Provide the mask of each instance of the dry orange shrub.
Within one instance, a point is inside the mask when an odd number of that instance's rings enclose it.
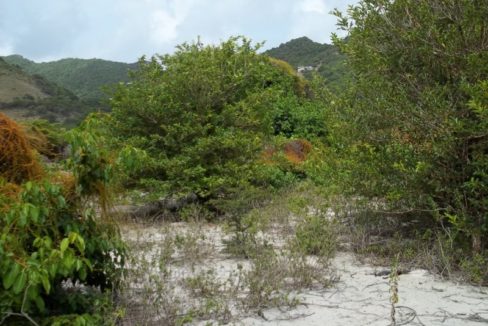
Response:
[[[293,164],[299,164],[305,161],[308,155],[312,149],[312,145],[309,141],[302,139],[292,140],[284,144],[282,148],[282,151],[287,161]],[[261,154],[262,161],[267,164],[272,164],[276,161],[272,158],[280,151],[273,146],[267,146]]]
[[[288,160],[288,161],[292,163],[297,164],[301,163],[305,161],[312,148],[311,143],[306,140],[300,139],[298,140],[294,140],[289,142],[285,144],[283,149],[285,156]]]
[[[76,193],[76,180],[75,176],[71,173],[66,171],[59,171],[59,172],[53,175],[52,178],[52,183],[58,185],[62,188],[65,199],[72,202],[76,199],[77,194]]]
[[[42,168],[37,159],[36,154],[31,145],[27,136],[20,125],[2,113],[0,113],[0,176],[8,182],[20,184],[25,181],[37,179],[42,176],[43,172]]]
[[[21,188],[19,185],[12,183],[3,183],[5,184],[0,184],[0,195],[3,196],[4,196],[10,199],[16,199],[18,196],[21,190]]]
[[[51,149],[49,143],[49,141],[45,135],[41,132],[34,128],[30,128],[27,130],[25,130],[25,135],[28,141],[32,148],[33,149],[42,154],[46,156],[49,156]]]

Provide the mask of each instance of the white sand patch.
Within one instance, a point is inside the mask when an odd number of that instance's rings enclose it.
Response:
[[[332,288],[318,292],[310,291],[303,293],[302,297],[304,305],[285,313],[275,309],[263,311],[264,318],[258,316],[244,319],[236,323],[236,325],[322,325],[390,325],[390,297],[388,276],[375,276],[375,272],[381,269],[367,265],[359,264],[351,253],[340,253],[334,260],[334,265],[337,269],[340,279]],[[457,284],[452,282],[438,279],[424,270],[415,270],[399,276],[399,301],[396,308],[396,325],[477,325],[488,323],[488,288]]]
[[[315,325],[319,326],[350,325],[390,325],[390,289],[388,276],[377,276],[377,272],[389,269],[376,267],[358,262],[352,253],[339,253],[333,261],[333,265],[339,279],[332,287],[310,290],[302,289],[298,295],[302,303],[292,310],[274,309],[246,312],[239,310],[230,296],[228,302],[231,316],[230,325]],[[171,254],[171,264],[164,267],[172,274],[161,283],[168,285],[167,293],[169,301],[174,296],[182,299],[181,310],[201,299],[189,297],[181,282],[186,278],[210,271],[221,286],[239,288],[234,284],[239,281],[236,272],[239,268],[249,270],[250,260],[234,258],[224,252],[223,239],[227,237],[219,225],[207,224],[167,223],[159,226],[125,225],[122,229],[125,238],[136,254],[140,251],[139,257],[143,261],[151,262],[161,259],[165,238],[178,235],[182,240],[186,234],[197,237],[197,245],[186,245],[187,249],[176,249]],[[424,270],[415,270],[398,276],[398,291],[399,301],[396,307],[396,325],[475,325],[488,324],[488,288],[465,285],[439,279]],[[134,285],[134,294],[138,288],[142,290],[145,284],[159,284],[156,282],[151,283],[142,275],[158,275],[162,270],[158,264],[147,263],[140,279]],[[129,316],[123,325],[134,325],[141,321],[141,316],[150,314],[159,309],[142,305],[140,315]],[[195,318],[188,324],[195,325],[219,324],[214,320],[208,319],[201,321]],[[278,248],[283,240],[278,233],[271,232],[265,236],[269,236]],[[148,325],[160,325],[160,317],[156,315],[143,320]],[[131,302],[134,306],[143,301],[136,296]],[[234,293],[238,297],[245,297],[246,289],[241,293]],[[153,301],[151,295],[143,302]],[[195,260],[189,262],[188,256]]]

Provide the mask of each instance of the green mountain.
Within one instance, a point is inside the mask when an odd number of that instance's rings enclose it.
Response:
[[[51,62],[36,63],[19,55],[11,55],[4,58],[6,62],[17,65],[30,74],[36,74],[42,76],[48,80],[57,84],[71,91],[81,99],[93,103],[98,103],[106,97],[102,89],[103,86],[129,81],[128,71],[137,68],[137,64],[130,64],[97,59],[79,59],[69,58]]]
[[[19,66],[13,65],[0,58],[0,111],[16,119],[37,119],[41,118],[54,122],[59,122],[67,125],[71,125],[75,124],[83,118],[88,111],[88,105],[80,101],[77,96],[70,91],[61,87],[39,75],[31,75],[22,70]]]
[[[288,62],[298,70],[306,77],[311,78],[312,71],[316,71],[320,75],[325,78],[331,88],[336,88],[341,86],[345,79],[348,73],[347,67],[345,65],[345,57],[335,45],[323,44],[315,42],[306,37],[301,37],[289,41],[277,47],[266,51],[264,54]]]

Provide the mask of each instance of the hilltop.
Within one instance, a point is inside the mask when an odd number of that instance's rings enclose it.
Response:
[[[263,54],[288,62],[298,70],[301,66],[301,71],[305,77],[310,78],[313,70],[326,79],[332,88],[339,87],[347,75],[347,68],[345,65],[345,57],[336,46],[332,45],[315,42],[306,37],[300,37],[289,41],[267,51]]]
[[[81,102],[77,96],[70,91],[54,83],[39,75],[32,75],[25,72],[18,66],[10,64],[0,57],[0,111],[18,119],[32,118],[30,119],[41,118],[54,122],[60,122],[66,124],[73,124],[80,120],[86,113],[88,109],[87,105]]]
[[[86,59],[68,58],[50,62],[37,63],[18,55],[4,56],[4,60],[11,64],[17,65],[29,74],[36,74],[67,89],[83,100],[92,103],[98,103],[107,97],[101,88],[107,85],[115,84],[121,82],[126,82],[129,80],[128,71],[136,69],[137,63],[132,64],[110,61],[99,59]]]

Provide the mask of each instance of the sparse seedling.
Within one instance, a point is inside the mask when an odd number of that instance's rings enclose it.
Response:
[[[399,300],[398,291],[398,260],[399,256],[398,254],[392,265],[389,277],[390,295],[390,305],[391,303],[390,315],[391,325],[393,326],[397,326],[395,314],[396,312],[396,304],[397,304]]]

